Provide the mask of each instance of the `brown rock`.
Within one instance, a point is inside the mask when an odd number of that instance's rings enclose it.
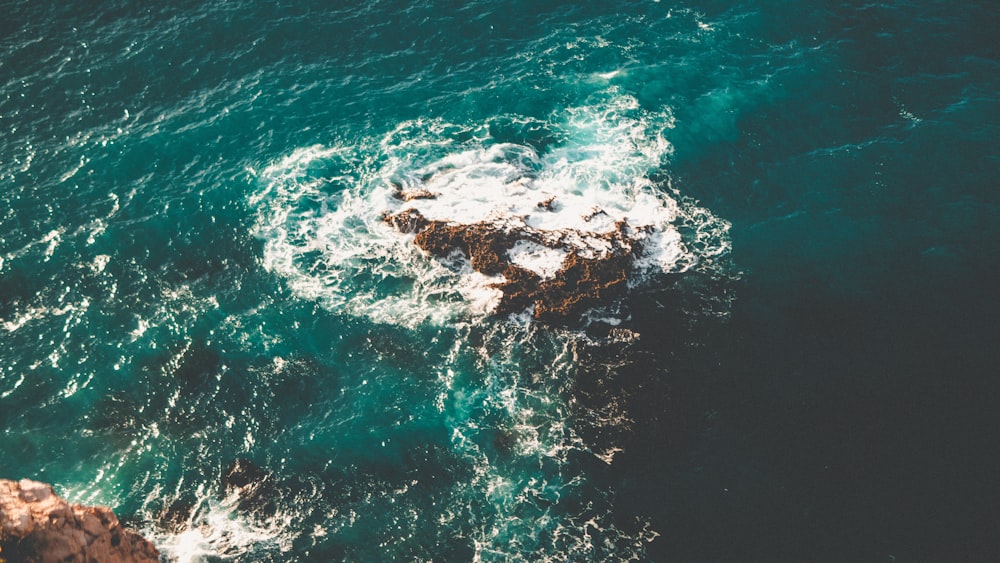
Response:
[[[105,507],[91,507],[69,503],[56,495],[50,485],[29,480],[13,481],[0,479],[0,561],[39,562],[59,561],[70,563],[110,562],[133,563],[157,563],[160,557],[154,545],[135,532],[125,529],[111,510]]]
[[[426,189],[411,189],[405,190],[398,186],[393,193],[394,198],[404,201],[409,201],[421,199],[436,199],[439,195]]]
[[[587,214],[583,216],[583,220],[589,222],[594,218],[600,215],[607,215],[607,212],[602,209],[598,207],[593,207]]]
[[[458,251],[469,259],[474,270],[487,275],[503,275],[504,281],[493,285],[504,294],[494,312],[498,314],[513,314],[534,307],[533,317],[541,322],[564,325],[577,324],[588,310],[613,301],[624,295],[633,259],[641,250],[639,238],[631,232],[626,222],[617,222],[613,230],[606,233],[585,233],[573,230],[543,230],[504,223],[481,222],[466,224],[426,219],[418,210],[408,209],[394,214],[385,214],[382,219],[402,233],[416,233],[414,243],[434,256],[447,258]],[[568,252],[560,270],[551,278],[544,278],[511,262],[507,252],[520,240]],[[600,251],[573,246],[567,240],[588,240],[601,242],[606,248]]]
[[[428,221],[416,210],[409,209],[395,214],[387,214],[383,215],[383,220],[402,233],[413,233],[421,230],[427,225]]]

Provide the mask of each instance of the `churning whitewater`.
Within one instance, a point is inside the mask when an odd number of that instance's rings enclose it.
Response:
[[[395,491],[390,512],[406,538],[428,522],[464,530],[473,560],[517,560],[638,559],[658,532],[640,520],[622,530],[613,522],[613,492],[590,480],[587,458],[608,465],[619,449],[615,443],[590,444],[580,436],[578,425],[613,427],[628,424],[627,416],[587,411],[572,400],[581,346],[602,346],[577,330],[537,325],[525,314],[496,318],[490,315],[500,298],[495,277],[476,272],[461,252],[440,260],[415,247],[412,234],[387,226],[385,216],[414,209],[430,220],[466,225],[479,222],[570,234],[563,250],[520,240],[507,250],[509,260],[547,280],[558,271],[568,252],[601,255],[603,238],[622,223],[643,242],[630,267],[629,286],[640,286],[659,275],[685,272],[728,252],[728,224],[676,194],[663,176],[654,177],[672,154],[663,132],[674,124],[670,112],[645,112],[632,97],[611,90],[596,96],[595,103],[559,112],[546,121],[507,115],[503,123],[517,133],[497,139],[490,124],[462,125],[429,119],[403,123],[386,135],[350,145],[302,147],[254,174],[261,188],[249,199],[258,216],[255,234],[263,241],[263,265],[283,278],[295,295],[333,312],[359,317],[402,339],[427,338],[417,349],[418,361],[377,377],[417,378],[429,385],[433,419],[440,419],[448,429],[446,454],[468,467],[450,486],[436,492],[430,505],[417,506],[407,491],[421,486],[419,478]],[[616,303],[605,303],[588,317],[614,327],[628,321],[628,311]],[[371,344],[380,358],[392,357],[399,345],[383,339]],[[626,329],[605,337],[620,343],[639,336]],[[321,524],[344,532],[342,518]],[[357,383],[362,389],[379,382],[362,379]]]
[[[404,123],[388,135],[359,146],[301,148],[259,173],[263,188],[251,201],[260,210],[256,234],[264,240],[265,266],[284,277],[297,294],[331,308],[383,322],[413,326],[422,322],[443,323],[475,319],[495,309],[501,295],[495,286],[498,278],[475,271],[460,253],[448,260],[433,260],[413,246],[411,237],[385,224],[384,217],[406,210],[429,220],[461,225],[485,223],[502,230],[521,229],[560,239],[557,247],[520,239],[507,250],[509,260],[545,279],[555,276],[570,251],[590,258],[608,252],[607,236],[621,223],[642,246],[632,263],[629,285],[638,285],[654,274],[686,272],[702,260],[728,251],[727,223],[692,204],[681,205],[665,179],[655,184],[649,177],[667,162],[671,149],[662,132],[674,123],[669,111],[657,114],[641,110],[636,99],[610,91],[593,105],[567,109],[546,122],[510,116],[509,123],[520,130],[520,144],[493,139],[488,125],[464,126],[429,120]],[[595,316],[620,322],[616,303],[605,303]],[[697,233],[690,241],[683,241],[678,227],[684,226]]]

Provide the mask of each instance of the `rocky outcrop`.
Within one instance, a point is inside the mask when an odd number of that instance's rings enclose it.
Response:
[[[155,563],[159,561],[159,554],[154,545],[135,532],[125,529],[111,510],[105,507],[93,507],[69,503],[55,494],[50,485],[25,479],[20,481],[0,480],[0,562],[45,562],[56,561],[70,563],[108,562],[137,563]]]
[[[593,308],[610,303],[624,295],[633,260],[641,251],[640,235],[624,221],[617,222],[612,230],[600,233],[586,232],[571,229],[553,230],[534,229],[523,224],[490,222],[460,223],[428,219],[415,209],[407,209],[396,213],[386,213],[382,219],[401,233],[415,233],[414,243],[434,256],[444,259],[459,251],[468,258],[474,270],[490,276],[503,275],[503,280],[491,286],[502,291],[502,297],[494,312],[501,315],[521,312],[530,309],[534,318],[542,322],[561,325],[577,325],[585,313]],[[511,261],[510,250],[523,241],[566,253],[562,265],[552,277],[544,277]],[[551,199],[538,203],[540,208],[550,209],[554,203]]]
[[[394,198],[403,201],[410,201],[422,199],[436,199],[439,195],[424,189],[404,189],[400,186],[397,186],[392,194]]]

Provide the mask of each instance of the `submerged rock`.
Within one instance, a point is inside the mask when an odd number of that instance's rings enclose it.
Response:
[[[548,211],[554,211],[556,207],[556,196],[551,196],[537,203],[535,207]]]
[[[593,308],[613,302],[624,295],[634,259],[641,251],[640,231],[633,230],[625,221],[618,221],[610,231],[597,233],[570,229],[552,230],[536,229],[520,223],[482,221],[468,224],[428,219],[415,209],[408,209],[395,213],[384,214],[383,220],[402,233],[415,233],[414,243],[431,254],[444,260],[459,251],[468,258],[474,270],[489,276],[502,276],[503,280],[490,286],[503,292],[494,314],[516,314],[530,309],[535,320],[551,324],[570,325],[578,324],[585,313]],[[511,252],[517,245],[525,243],[565,253],[565,257],[555,274],[547,277],[513,262]]]
[[[273,476],[250,461],[245,459],[237,459],[230,463],[221,475],[220,482],[224,496],[236,495],[238,502],[237,506],[241,510],[267,513],[275,511],[274,499],[277,493],[275,480]]]
[[[93,507],[69,503],[55,494],[50,485],[25,479],[20,481],[0,480],[0,561],[15,562],[40,562],[57,561],[71,563],[77,562],[110,561],[128,563],[157,563],[160,555],[153,544],[138,534],[123,527],[116,516],[108,507]]]
[[[173,502],[161,510],[156,520],[157,525],[161,528],[173,534],[181,533],[186,528],[187,528],[196,508],[195,504],[190,501],[181,499]]]

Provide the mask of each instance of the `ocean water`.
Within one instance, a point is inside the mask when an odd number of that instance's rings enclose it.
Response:
[[[46,480],[72,501],[104,504],[156,542],[167,561],[992,561],[999,557],[1000,400],[1000,9],[992,2],[521,2],[178,2],[163,6],[121,0],[97,3],[4,2],[0,39],[0,477]],[[622,220],[647,234],[625,298],[592,310],[585,326],[547,326],[525,315],[492,316],[498,292],[460,256],[438,261],[380,219],[410,206],[444,221],[515,220],[539,228],[599,232]],[[250,497],[228,494],[220,478],[235,460],[248,460],[268,478]],[[510,252],[513,261],[544,276],[553,276],[565,254],[526,244]],[[391,196],[394,186],[433,191],[438,199],[403,202]],[[536,210],[547,197],[558,203],[553,214]]]

